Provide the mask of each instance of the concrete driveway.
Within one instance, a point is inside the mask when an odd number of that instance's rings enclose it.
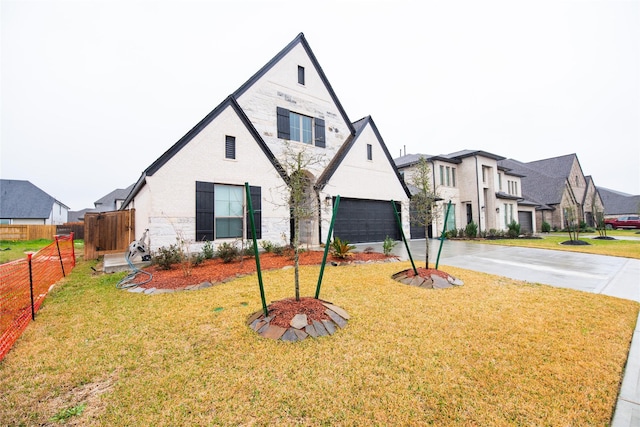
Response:
[[[640,302],[640,260],[553,250],[524,248],[445,240],[442,248],[439,264],[493,274],[514,279],[601,294],[632,300]],[[631,345],[623,380],[612,424],[613,427],[640,426],[640,322],[637,322]],[[416,266],[424,266],[425,250],[425,239],[410,241],[410,250]],[[430,239],[429,262],[435,264],[440,244],[440,240]],[[402,242],[395,247],[394,253],[402,259],[408,259],[407,252]],[[358,251],[370,246],[382,253],[382,244],[358,245]]]

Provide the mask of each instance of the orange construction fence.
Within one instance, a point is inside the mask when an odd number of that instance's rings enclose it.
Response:
[[[15,342],[26,328],[31,320],[35,320],[35,315],[50,289],[55,283],[68,274],[75,266],[75,257],[73,237],[73,233],[68,236],[56,236],[54,242],[34,254],[29,254],[26,258],[3,264],[0,264],[0,361],[7,354]]]

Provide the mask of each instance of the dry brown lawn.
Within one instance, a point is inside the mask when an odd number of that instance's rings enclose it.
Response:
[[[428,290],[402,285],[389,278],[393,273],[410,267],[408,262],[326,268],[322,297],[346,309],[352,317],[347,326],[333,336],[288,343],[261,338],[246,326],[245,318],[261,307],[255,274],[204,290],[145,296],[115,289],[120,276],[91,275],[90,262],[82,262],[68,279],[51,293],[36,319],[0,365],[0,425],[43,425],[61,418],[69,425],[131,426],[222,425],[335,425],[354,426],[385,425],[541,425],[602,426],[610,422],[639,307],[636,302],[524,282],[443,266],[440,268],[463,280],[464,286],[443,290]],[[293,269],[263,273],[268,302],[293,296]],[[311,266],[301,268],[302,295],[314,294],[319,267]]]

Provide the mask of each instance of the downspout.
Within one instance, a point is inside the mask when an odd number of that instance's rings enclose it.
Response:
[[[474,155],[475,160],[476,178],[477,195],[478,211],[478,232],[479,236],[482,232],[481,223],[481,217],[480,196],[479,185],[478,168],[478,164],[477,155]]]

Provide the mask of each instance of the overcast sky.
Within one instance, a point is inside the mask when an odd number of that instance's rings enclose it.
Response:
[[[476,149],[527,162],[576,152],[585,175],[591,175],[598,186],[640,195],[640,1],[346,1],[121,1],[1,0],[1,126],[0,175],[3,179],[27,179],[74,210],[93,207],[93,202],[115,189],[126,187],[139,179],[140,173],[302,31],[352,122],[371,114],[392,156],[397,158],[405,146],[407,153],[443,154],[466,149]]]

